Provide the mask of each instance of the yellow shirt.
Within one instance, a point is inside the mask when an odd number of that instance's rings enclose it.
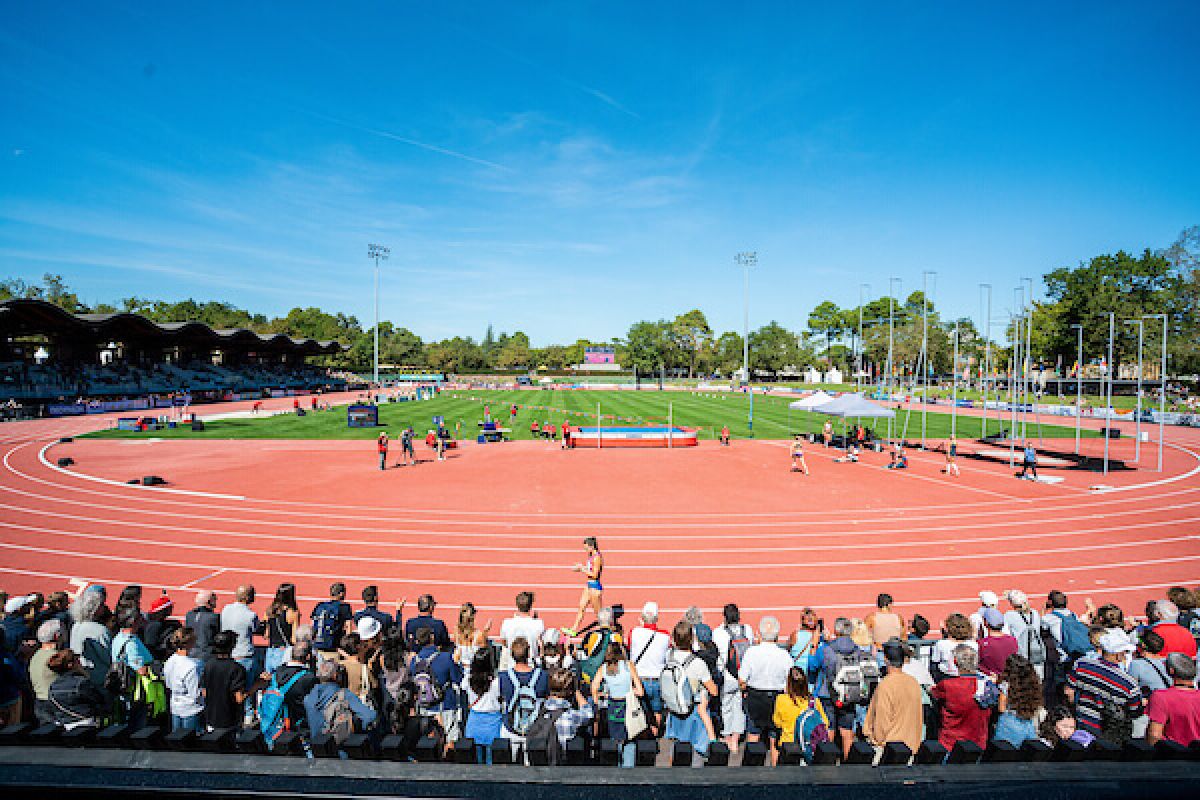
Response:
[[[798,717],[809,709],[811,700],[807,699],[799,699],[794,701],[785,691],[777,696],[774,710],[773,723],[780,731],[779,744],[789,743],[794,741],[795,724]],[[817,703],[816,708],[826,726],[829,727],[829,722],[821,705]]]

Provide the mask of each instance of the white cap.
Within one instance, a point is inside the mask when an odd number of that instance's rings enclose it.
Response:
[[[366,641],[373,639],[380,634],[382,627],[379,621],[373,617],[369,616],[363,616],[358,620],[357,627],[357,632],[361,640]]]
[[[541,638],[542,642],[547,644],[556,645],[562,640],[561,632],[555,628],[549,628],[544,631]]]
[[[1009,601],[1015,606],[1025,606],[1028,602],[1028,596],[1021,590],[1014,589],[1008,591],[1007,596]]]
[[[995,592],[988,590],[984,590],[979,593],[979,597],[982,605],[990,607],[996,607],[998,604],[998,598]]]
[[[652,617],[657,617],[659,613],[659,607],[657,603],[653,601],[648,601],[644,604],[641,612],[643,616]]]
[[[1117,654],[1136,651],[1136,647],[1129,639],[1126,635],[1120,632],[1111,630],[1106,632],[1099,637],[1099,647],[1104,653]]]
[[[26,606],[34,602],[37,596],[33,595],[20,596],[10,597],[7,601],[4,608],[6,614],[12,614],[20,612]]]

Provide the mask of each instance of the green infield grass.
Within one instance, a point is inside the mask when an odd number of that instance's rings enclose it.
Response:
[[[111,429],[85,434],[90,437],[127,438],[284,439],[369,439],[385,429],[393,438],[408,424],[421,436],[433,427],[432,417],[441,415],[459,438],[475,438],[487,404],[494,418],[508,426],[510,404],[517,403],[519,411],[511,437],[515,439],[532,439],[529,427],[533,420],[561,425],[565,418],[574,426],[595,426],[598,405],[605,426],[642,425],[666,425],[669,413],[675,425],[700,428],[702,438],[715,438],[722,426],[727,424],[734,438],[747,438],[749,399],[743,395],[695,392],[545,390],[541,391],[449,390],[432,399],[415,402],[387,403],[380,406],[380,428],[347,428],[345,405],[299,417],[290,413],[268,417],[223,419],[206,422],[204,431],[193,432],[189,426],[146,432],[133,432]],[[792,397],[754,397],[754,436],[769,439],[787,438],[793,432],[819,431],[828,417],[810,412],[788,410]],[[948,438],[951,428],[951,414],[931,411],[926,414],[926,436],[932,439]],[[893,424],[896,437],[906,428],[909,441],[921,436],[921,412],[898,412]],[[957,419],[957,435],[962,439],[980,438],[982,419],[960,414]],[[1074,438],[1074,426],[1055,425],[1043,417],[1040,434],[1047,438]],[[863,421],[881,436],[888,432],[887,420]],[[988,421],[988,433],[997,432],[1000,423],[994,414]],[[1038,432],[1032,416],[1028,417],[1031,436]],[[1084,430],[1083,437],[1099,437],[1098,431]],[[841,420],[834,419],[835,430],[841,430]]]

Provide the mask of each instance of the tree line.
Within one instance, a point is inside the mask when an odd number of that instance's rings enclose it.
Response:
[[[1045,299],[1032,304],[1032,353],[1043,366],[1072,365],[1076,359],[1076,325],[1083,325],[1085,362],[1097,359],[1107,350],[1107,312],[1116,312],[1115,361],[1120,364],[1136,359],[1137,329],[1123,322],[1150,314],[1169,315],[1171,374],[1200,372],[1200,225],[1185,230],[1171,247],[1134,255],[1123,251],[1097,256],[1076,266],[1056,268],[1043,277]],[[796,330],[773,320],[749,333],[749,362],[754,374],[777,374],[788,367],[835,367],[852,376],[860,350],[864,370],[877,377],[886,369],[890,341],[896,375],[948,374],[953,367],[954,331],[958,331],[959,371],[976,374],[983,362],[986,339],[970,318],[947,319],[919,290],[903,298],[880,297],[846,309],[828,300],[818,304]],[[412,331],[388,321],[380,322],[380,361],[384,364],[446,372],[510,371],[542,368],[555,372],[583,362],[587,346],[613,346],[618,363],[643,374],[730,375],[743,366],[743,336],[736,331],[715,332],[702,311],[694,308],[669,319],[636,321],[622,337],[534,347],[523,331],[495,333],[490,325],[479,340],[466,335],[428,342]],[[337,341],[350,347],[345,354],[328,359],[333,365],[362,370],[373,364],[373,330],[351,315],[298,306],[279,318],[251,312],[226,302],[186,300],[173,302],[131,296],[113,304],[85,305],[59,275],[48,274],[37,284],[14,278],[0,281],[0,300],[18,297],[42,299],[73,313],[137,313],[157,322],[198,321],[219,328],[244,327],[258,332]],[[1001,372],[1008,368],[1010,351],[992,339],[993,367]],[[1156,320],[1146,320],[1146,342],[1155,343],[1162,329]],[[1157,359],[1157,344],[1147,346],[1147,360]],[[994,332],[1011,336],[1013,328],[999,325]],[[919,357],[926,340],[927,364]]]

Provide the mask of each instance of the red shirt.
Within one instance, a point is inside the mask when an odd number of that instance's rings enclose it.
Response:
[[[1005,662],[1008,656],[1018,652],[1018,644],[1016,638],[1010,635],[990,635],[978,641],[980,670],[988,674],[997,675],[1004,671]]]
[[[388,446],[388,440],[385,438],[380,438],[378,441],[378,452],[384,454],[387,452]]]
[[[1147,711],[1150,721],[1164,725],[1163,735],[1165,739],[1187,745],[1200,738],[1200,691],[1189,688],[1173,687],[1156,691],[1151,694]]]
[[[722,428],[721,432],[721,436],[727,438],[729,437],[730,433],[730,432],[727,426],[726,426]]]
[[[299,409],[300,404],[298,399],[295,399],[293,402],[294,409]]]
[[[977,678],[973,677],[961,676],[945,679],[930,689],[930,695],[943,702],[942,719],[942,727],[938,740],[949,752],[958,740],[968,740],[977,744],[982,748],[986,748],[988,741],[988,732],[991,710],[981,708],[975,699]]]
[[[1165,656],[1176,651],[1194,659],[1197,654],[1197,645],[1195,640],[1185,628],[1175,623],[1157,623],[1151,629],[1162,638],[1165,645],[1161,655]]]
[[[570,429],[569,423],[564,421],[562,428],[562,432],[564,436],[569,435]]]

